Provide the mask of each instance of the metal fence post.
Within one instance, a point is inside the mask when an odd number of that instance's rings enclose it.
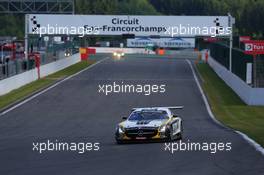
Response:
[[[230,26],[228,27],[231,27],[231,31],[232,31],[230,35],[229,48],[230,46],[229,51],[229,71],[232,72],[232,56],[233,42],[233,22],[234,24],[233,18],[229,12],[228,14],[229,20],[229,24]]]
[[[253,55],[253,72],[254,76],[253,74],[254,78],[254,88],[258,87],[257,86],[257,65],[256,58],[257,60],[257,55]]]
[[[24,45],[25,49],[24,47],[25,58],[27,61],[28,57],[28,32],[29,30],[28,29],[29,25],[28,27],[29,16],[27,13],[25,16],[25,32]]]

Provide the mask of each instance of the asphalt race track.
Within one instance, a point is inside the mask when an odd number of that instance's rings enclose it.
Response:
[[[241,137],[232,131],[215,124],[209,116],[201,95],[195,81],[190,67],[185,59],[154,57],[147,57],[140,55],[125,56],[125,60],[115,61],[111,59],[106,60],[55,87],[8,113],[0,117],[0,175],[107,175],[112,174],[133,175],[137,174],[166,175],[178,174],[195,175],[264,175],[264,157],[258,152]],[[232,151],[219,151],[214,154],[209,151],[177,151],[173,154],[165,150],[165,143],[149,143],[116,145],[114,138],[114,131],[117,123],[121,121],[121,117],[129,115],[131,107],[162,106],[185,105],[184,110],[177,112],[183,117],[184,135],[184,141],[197,142],[232,142]],[[111,84],[115,82],[123,82],[127,84],[166,84],[166,92],[162,94],[153,94],[148,96],[134,93],[124,93],[104,95],[98,92],[98,85]],[[100,150],[87,152],[80,154],[76,152],[58,151],[44,152],[40,154],[33,150],[32,142],[56,141],[55,140],[67,142],[100,142]]]

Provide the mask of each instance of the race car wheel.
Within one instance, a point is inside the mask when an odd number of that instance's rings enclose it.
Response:
[[[177,134],[177,140],[181,140],[182,139],[183,131],[182,122],[180,126],[181,132]]]
[[[182,133],[179,133],[175,136],[177,136],[177,140],[181,140],[182,138]]]
[[[168,135],[169,141],[180,140],[182,139],[183,131],[182,122],[180,126],[181,126],[180,130],[181,128],[181,132],[175,135],[173,135],[172,125],[171,127],[170,125],[170,129]]]
[[[170,127],[169,134],[169,141],[173,141],[177,139],[173,134],[173,130],[171,125]]]

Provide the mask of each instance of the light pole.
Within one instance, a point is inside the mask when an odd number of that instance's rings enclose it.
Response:
[[[232,57],[233,41],[233,26],[235,23],[235,17],[234,19],[230,13],[228,13],[228,16],[229,26],[231,29],[231,31],[229,43],[229,71],[232,72]]]
[[[232,72],[232,54],[233,40],[233,25],[231,21],[232,19],[232,17],[230,13],[228,13],[229,21],[229,27],[231,27],[232,33],[231,31],[229,43],[230,44],[229,47],[229,71]]]
[[[28,27],[29,16],[27,13],[25,16],[25,29],[24,44],[24,49],[25,59],[28,60],[28,33],[29,29],[28,31],[29,25]]]

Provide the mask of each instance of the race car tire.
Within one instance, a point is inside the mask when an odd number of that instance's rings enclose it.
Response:
[[[180,127],[181,131],[181,132],[175,135],[172,134],[172,126],[170,126],[170,128],[169,132],[170,130],[169,135],[169,141],[180,140],[182,139],[183,131],[182,122],[180,125],[181,129]]]
[[[169,139],[168,137],[169,141],[173,141],[177,139],[178,138],[174,136],[172,130],[172,126],[170,126],[170,128],[169,132],[170,130],[169,135]]]
[[[182,140],[182,139],[183,135],[182,137],[183,133],[183,127],[181,122],[180,126],[181,132],[177,134],[177,140]]]
[[[177,140],[182,140],[182,133],[178,133],[177,136]]]
[[[178,136],[178,140],[182,140],[183,131],[182,122],[181,125],[181,131]]]

